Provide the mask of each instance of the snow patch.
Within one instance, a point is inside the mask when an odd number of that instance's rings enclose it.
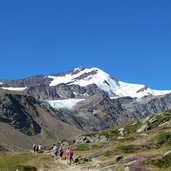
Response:
[[[26,87],[1,87],[2,89],[14,91],[23,91],[28,88]]]
[[[58,109],[63,108],[70,109],[77,103],[86,99],[66,99],[64,100],[46,100],[47,103],[54,108]]]

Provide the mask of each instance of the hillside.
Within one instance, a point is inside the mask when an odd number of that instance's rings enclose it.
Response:
[[[3,168],[2,171],[6,169],[8,164],[11,167],[8,167],[9,171],[13,170],[15,168],[29,168],[35,168],[35,171],[39,169],[46,171],[81,171],[85,171],[89,170],[96,171],[114,171],[112,170],[121,171],[167,171],[171,170],[171,129],[170,125],[171,121],[171,109],[161,113],[154,114],[135,121],[112,128],[99,132],[94,132],[80,135],[73,139],[65,140],[58,142],[58,143],[63,145],[64,150],[70,145],[74,150],[74,161],[76,162],[69,166],[66,164],[66,160],[61,160],[59,159],[55,161],[52,157],[52,154],[48,151],[44,150],[44,153],[34,155],[29,152],[1,153],[0,154],[1,159],[0,163],[0,167]],[[27,171],[22,169],[19,171]]]
[[[171,110],[167,110],[167,111],[159,113],[131,122],[128,124],[123,124],[116,127],[108,129],[98,133],[93,133],[85,134],[76,138],[73,144],[69,144],[74,147],[75,151],[80,155],[92,161],[93,162],[88,162],[82,166],[91,170],[95,169],[103,171],[109,170],[134,171],[166,171],[171,170],[171,125]],[[94,164],[93,160],[97,162],[99,163]]]
[[[38,143],[45,144],[52,143],[59,140],[73,137],[81,133],[82,131],[72,126],[61,121],[53,116],[53,111],[51,111],[34,98],[30,96],[21,93],[8,91],[0,91],[0,144],[9,149],[26,148],[30,148],[33,143]]]

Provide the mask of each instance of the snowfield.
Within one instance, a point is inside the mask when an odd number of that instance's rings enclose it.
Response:
[[[64,100],[48,100],[44,101],[51,105],[52,107],[58,109],[63,108],[70,109],[77,103],[86,99],[66,99]]]

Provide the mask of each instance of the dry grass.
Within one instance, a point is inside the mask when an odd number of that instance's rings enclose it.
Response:
[[[23,166],[27,166],[34,167],[38,169],[50,169],[57,168],[62,169],[67,167],[59,162],[56,162],[52,156],[53,155],[47,154],[42,154],[44,153],[39,154],[35,154],[28,152],[6,152],[4,153],[0,153],[0,171],[13,171],[17,169],[18,167]]]

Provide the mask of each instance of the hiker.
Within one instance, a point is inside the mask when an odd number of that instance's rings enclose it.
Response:
[[[37,144],[35,148],[36,152],[37,154],[39,151],[39,146]]]
[[[58,148],[56,144],[55,146],[54,144],[53,149],[54,158],[57,159],[58,152]]]
[[[36,144],[33,144],[32,149],[33,147],[33,153],[37,152],[36,151]]]
[[[73,161],[73,151],[69,146],[67,150],[66,149],[66,153],[67,157],[66,155],[67,159],[67,164],[71,165],[71,161]]]
[[[41,149],[41,144],[39,144],[38,147],[38,151],[41,152],[42,148]]]
[[[61,147],[60,145],[59,151],[59,155],[62,160],[63,152],[62,145]]]
[[[75,161],[73,159],[73,151],[70,147],[69,156],[69,165],[71,165],[71,161]]]

